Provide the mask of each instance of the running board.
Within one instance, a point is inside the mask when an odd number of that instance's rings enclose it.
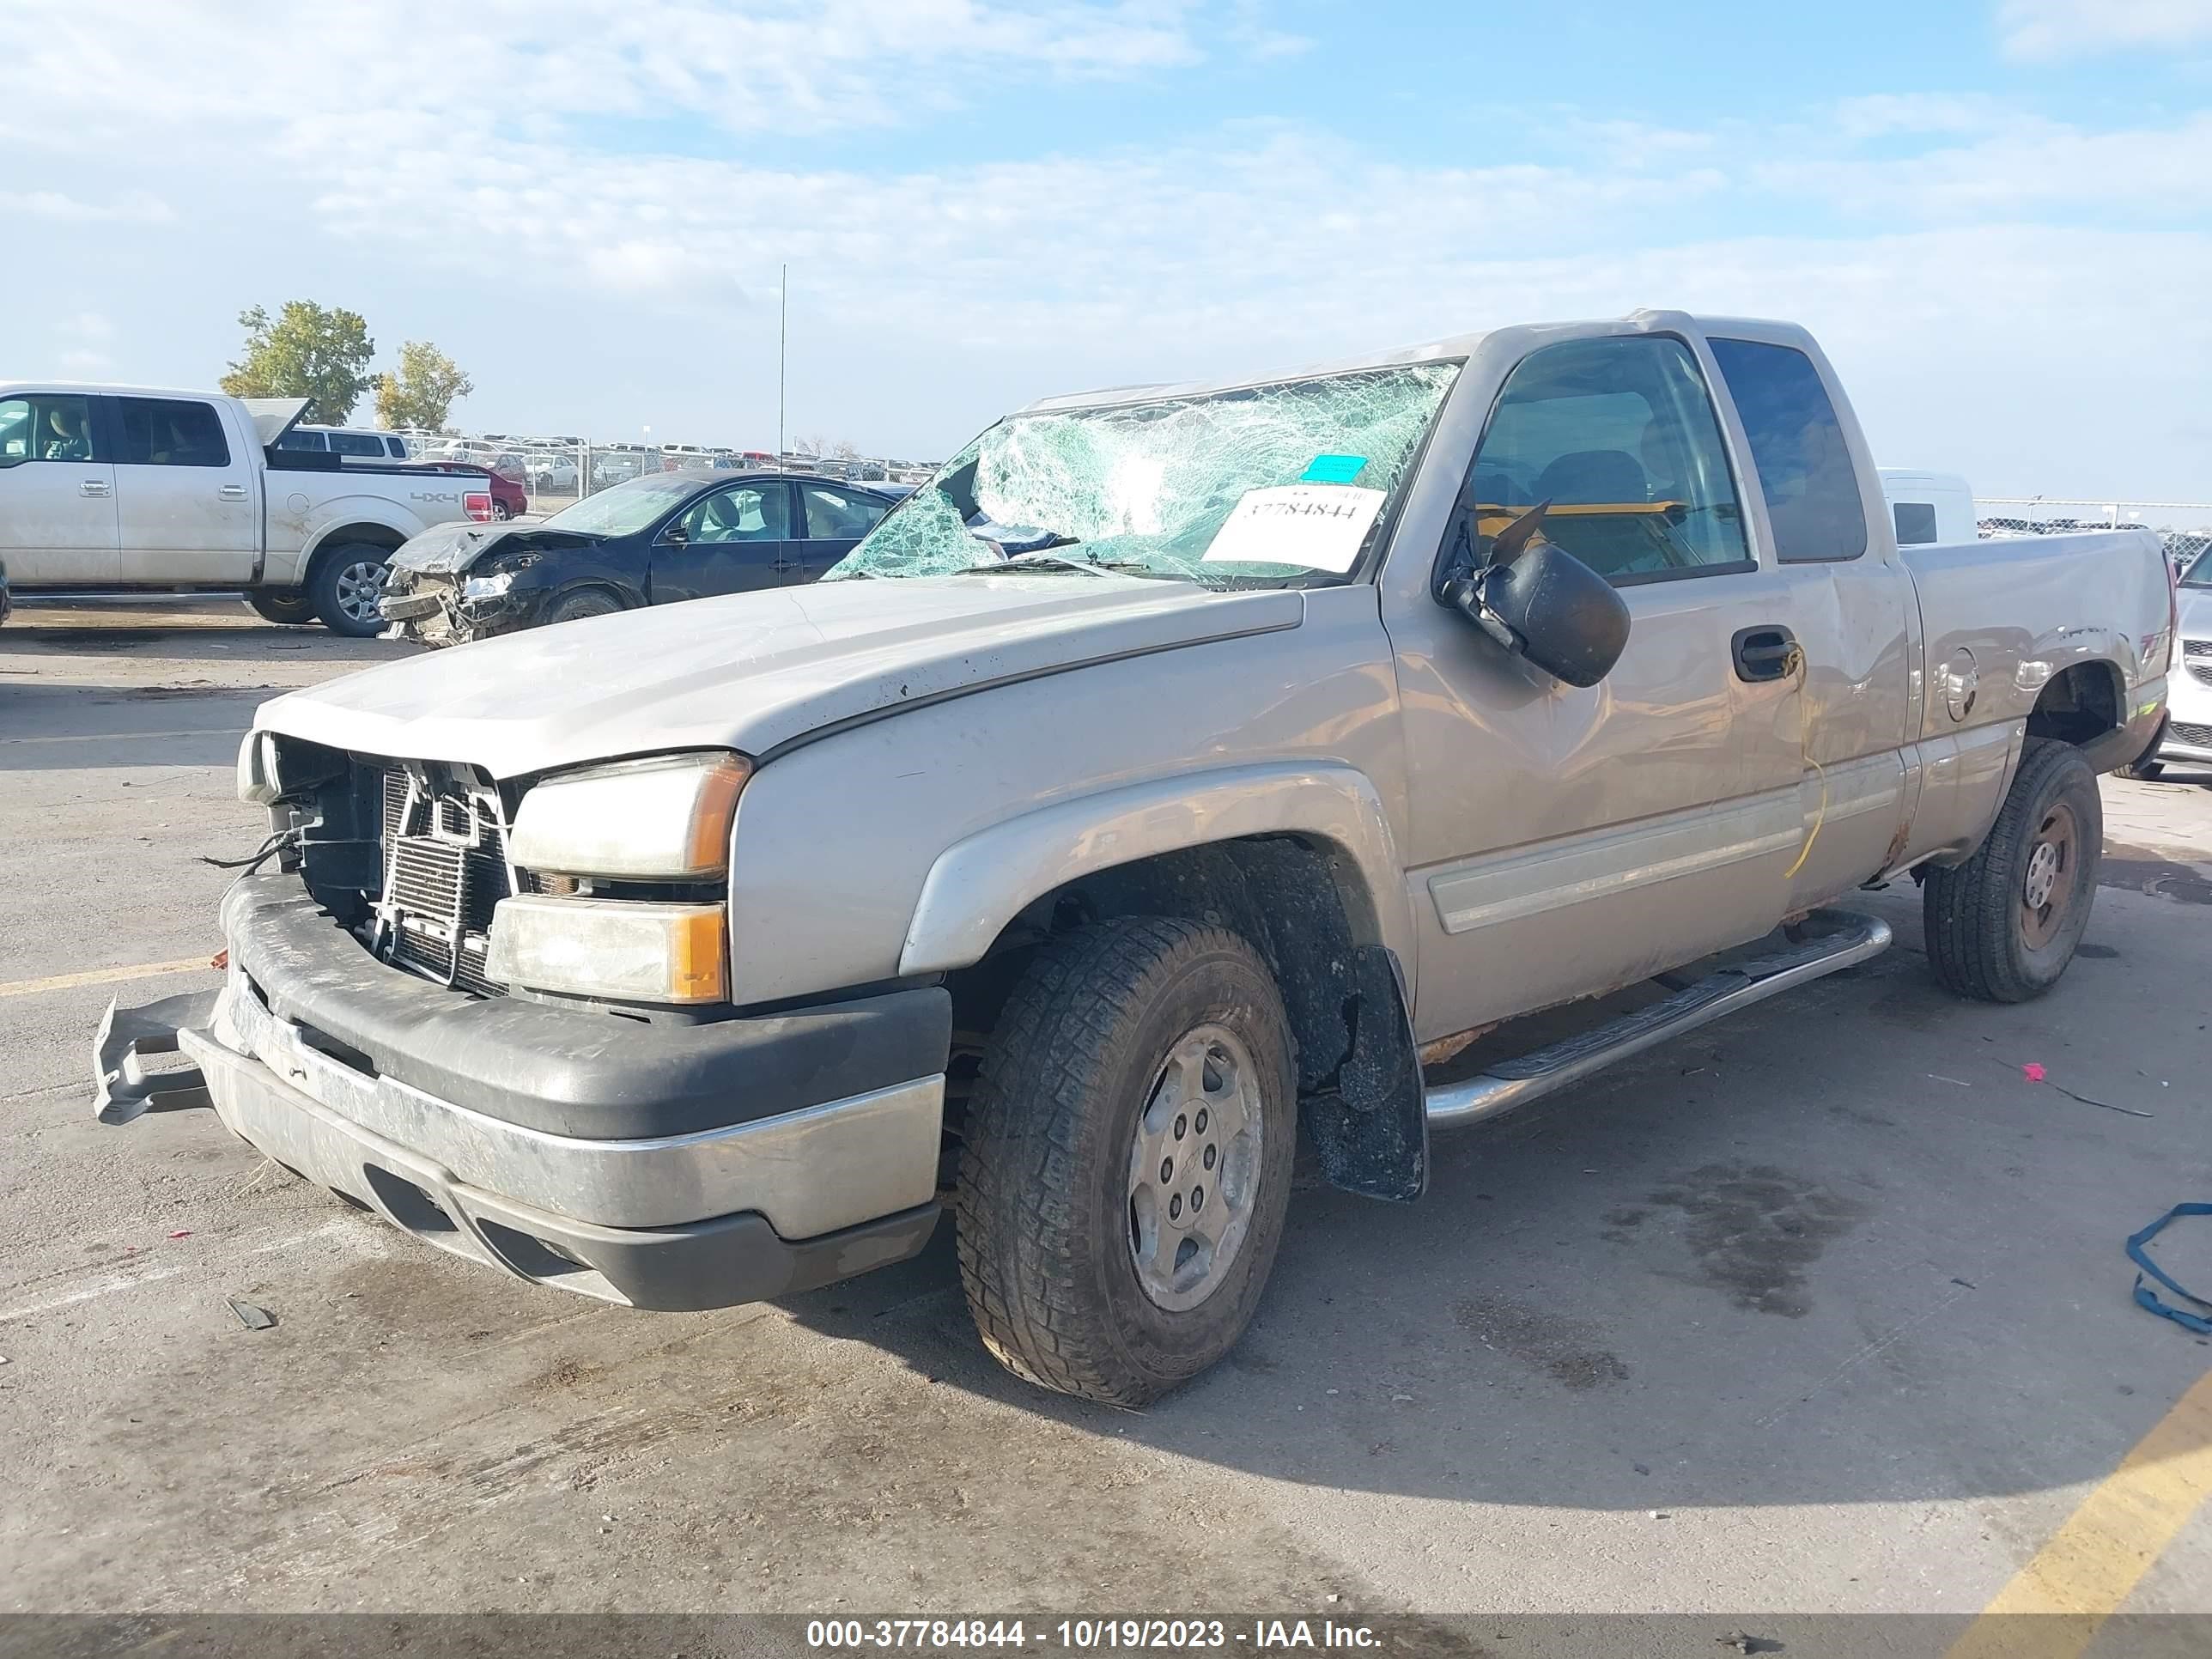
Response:
[[[1501,1063],[1470,1079],[1426,1091],[1426,1118],[1431,1129],[1454,1127],[1492,1117],[1584,1079],[1613,1063],[1813,980],[1866,961],[1887,948],[1893,937],[1890,927],[1880,919],[1850,912],[1823,910],[1812,913],[1802,926],[1819,934],[1769,955],[1722,969],[1660,1000],[1582,1033]]]

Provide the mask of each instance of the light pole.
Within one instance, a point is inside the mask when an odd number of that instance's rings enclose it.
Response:
[[[779,472],[786,469],[786,358],[787,342],[788,267],[787,263],[780,267],[779,366],[778,441],[776,465]]]

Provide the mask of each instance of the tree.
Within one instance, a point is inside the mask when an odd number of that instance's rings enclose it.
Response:
[[[377,378],[374,403],[380,424],[386,428],[412,428],[442,429],[453,403],[472,393],[474,387],[470,377],[447,356],[428,341],[408,341],[400,349],[397,370]]]
[[[361,315],[343,309],[326,309],[310,301],[292,301],[274,320],[259,305],[241,313],[239,321],[247,332],[243,361],[233,363],[220,384],[224,392],[239,397],[303,397],[312,398],[318,420],[343,425],[373,380],[365,371],[375,351]]]
[[[841,439],[835,443],[830,453],[837,460],[850,461],[861,458],[857,446],[849,440]]]

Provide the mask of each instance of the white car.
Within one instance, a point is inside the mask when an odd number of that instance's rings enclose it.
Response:
[[[532,454],[525,460],[529,483],[532,488],[559,493],[573,492],[577,483],[578,470],[574,459],[562,453]]]
[[[2193,770],[2212,769],[2212,548],[2199,552],[2179,576],[2175,590],[2176,670],[2168,675],[2169,705],[2157,738],[2142,757],[2124,769],[2130,777],[2155,779],[2169,766],[2179,765]]]
[[[0,556],[18,592],[43,589],[245,589],[254,609],[272,622],[301,623],[319,618],[337,633],[367,637],[384,626],[375,606],[388,556],[404,543],[434,524],[493,518],[493,500],[483,478],[283,447],[307,399],[240,399],[214,393],[61,382],[0,382]]]

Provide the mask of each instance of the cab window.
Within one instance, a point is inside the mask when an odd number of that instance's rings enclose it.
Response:
[[[195,400],[117,397],[113,401],[120,435],[116,460],[123,464],[219,468],[229,466],[230,455],[220,418],[212,406]]]
[[[687,541],[693,544],[783,540],[787,534],[786,494],[780,485],[738,487],[714,492],[693,505],[676,521]]]
[[[1716,337],[1709,343],[1747,434],[1780,561],[1787,562],[1843,561],[1859,557],[1866,550],[1868,532],[1857,476],[1836,410],[1810,357],[1793,348],[1759,342]]]
[[[1479,534],[1489,538],[1541,503],[1543,537],[1619,585],[1753,568],[1738,495],[1717,418],[1696,359],[1681,342],[1667,337],[1634,335],[1565,342],[1533,351],[1510,373],[1476,454],[1469,483]]]
[[[70,394],[28,394],[0,400],[0,465],[11,465],[27,461],[89,461],[96,459],[88,398]]]

